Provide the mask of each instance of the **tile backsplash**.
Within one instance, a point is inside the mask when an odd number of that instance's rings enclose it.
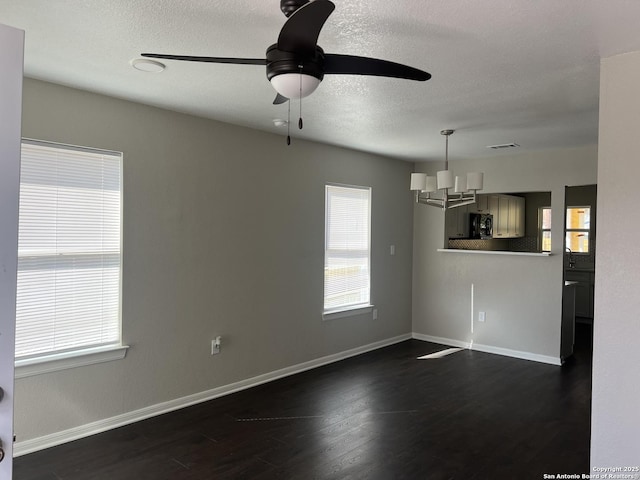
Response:
[[[509,250],[519,252],[539,252],[538,245],[538,237],[536,236],[525,237],[510,239],[509,242]]]
[[[478,250],[503,251],[530,252],[538,252],[538,241],[537,237],[524,237],[513,239],[489,239],[485,240],[475,239],[450,239],[448,243],[448,248],[455,249]]]
[[[474,239],[450,239],[448,243],[448,248],[453,249],[478,250],[491,250],[496,251],[505,250],[509,250],[509,241],[504,239],[490,239],[486,240]]]

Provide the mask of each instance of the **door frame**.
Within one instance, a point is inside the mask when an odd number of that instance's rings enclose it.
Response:
[[[0,24],[0,83],[1,87],[0,92],[0,387],[3,391],[3,397],[0,401],[0,446],[5,454],[0,464],[0,479],[12,479],[13,467],[13,431],[15,329],[18,235],[19,180],[20,168],[22,99],[24,40],[24,32],[20,30]]]

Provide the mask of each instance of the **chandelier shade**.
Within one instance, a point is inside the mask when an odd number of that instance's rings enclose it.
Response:
[[[421,173],[411,173],[411,181],[410,188],[411,190],[424,191],[426,190],[427,182],[427,174]]]
[[[466,174],[463,178],[463,176],[455,176],[455,184],[454,191],[457,193],[463,193],[467,191],[467,179]]]
[[[484,174],[480,172],[473,172],[467,174],[467,190],[482,190],[483,186]]]
[[[454,187],[454,177],[452,172],[448,170],[438,171],[436,175],[437,175],[437,189],[446,189]]]

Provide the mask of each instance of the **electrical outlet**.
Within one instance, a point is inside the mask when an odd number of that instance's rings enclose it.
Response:
[[[486,318],[486,312],[482,311],[480,311],[478,317],[478,321],[481,322],[485,322]]]

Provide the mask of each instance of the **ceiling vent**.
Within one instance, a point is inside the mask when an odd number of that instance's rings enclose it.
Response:
[[[514,143],[506,143],[508,144],[503,144],[487,146],[487,148],[496,149],[496,150],[500,149],[515,148],[519,147],[521,145]]]

